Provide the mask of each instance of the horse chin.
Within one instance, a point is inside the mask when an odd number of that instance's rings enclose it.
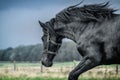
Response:
[[[53,62],[49,61],[42,61],[42,64],[47,67],[51,67],[53,64]]]

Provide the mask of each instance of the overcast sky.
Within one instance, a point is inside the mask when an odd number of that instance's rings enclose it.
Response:
[[[41,29],[38,23],[38,20],[45,22],[49,20],[54,17],[55,17],[55,13],[56,14],[60,11],[69,6],[72,5],[76,4],[82,0],[0,0],[0,49],[2,49],[10,47],[15,47],[21,45],[31,45],[41,43],[42,30]],[[118,9],[120,9],[120,0],[109,0],[111,5],[112,5],[111,7]],[[97,3],[101,3],[109,1],[107,0],[85,0],[82,5],[86,4]],[[119,13],[119,12],[120,11],[116,12]]]

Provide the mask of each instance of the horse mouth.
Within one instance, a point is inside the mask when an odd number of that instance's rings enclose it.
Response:
[[[45,60],[47,61],[42,61],[42,65],[47,66],[45,67],[50,67],[54,64],[50,61]]]

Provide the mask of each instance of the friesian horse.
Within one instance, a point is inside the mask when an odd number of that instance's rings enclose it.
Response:
[[[116,9],[115,11],[114,9],[109,7],[109,2],[106,3],[96,4],[85,5],[80,7],[79,4],[66,8],[57,14],[56,15],[56,16],[49,21],[45,23],[41,23],[43,22],[39,21],[40,26],[41,25],[43,32],[42,40],[43,42],[44,50],[41,61],[43,62],[41,63],[47,67],[48,67],[52,66],[53,62],[53,60],[62,43],[62,39],[67,38],[73,40],[77,45],[77,49],[82,57],[82,59],[78,65],[71,71],[69,75],[68,80],[78,80],[79,75],[84,72],[90,69],[100,65],[116,64],[120,64],[120,15],[115,13]]]

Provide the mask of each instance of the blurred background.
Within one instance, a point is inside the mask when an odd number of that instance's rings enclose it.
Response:
[[[38,20],[41,20],[43,22],[49,21],[51,18],[55,17],[56,14],[65,8],[69,6],[74,5],[82,1],[80,0],[0,0],[0,49],[1,51],[0,56],[0,60],[14,60],[11,58],[13,58],[19,55],[20,58],[24,53],[24,57],[26,55],[27,57],[29,56],[34,58],[33,60],[38,59],[36,60],[40,60],[40,56],[37,56],[41,54],[42,50],[42,40],[41,42],[42,31],[40,26],[38,22]],[[64,44],[61,50],[62,50],[64,55],[71,56],[72,57],[72,56],[78,60],[77,54],[70,54],[71,53],[77,52],[76,51],[76,49],[72,46],[66,45],[69,43],[65,43],[67,44]],[[101,3],[107,2],[109,0],[84,0],[84,1],[80,6],[88,4]],[[111,7],[115,9],[120,9],[120,0],[110,0],[110,7]],[[75,45],[72,41],[65,39],[64,38],[63,42],[67,42],[72,43],[69,45]],[[19,58],[22,60],[26,59],[27,60],[31,59],[33,58],[28,58],[30,59],[23,57],[25,58],[23,59]],[[120,11],[119,10],[115,13],[120,13]],[[31,56],[33,55],[36,55],[36,57]],[[4,59],[4,55],[5,57],[7,59]],[[68,55],[65,53],[69,53]],[[8,53],[7,53],[8,51],[10,52]],[[18,58],[17,58],[18,60],[20,59]],[[73,59],[73,58],[71,58],[69,59]],[[70,47],[65,47],[68,46]],[[64,49],[66,50],[63,50]],[[11,50],[11,53],[10,51]],[[36,58],[37,57],[39,58]]]
[[[55,17],[56,14],[65,8],[72,5],[79,3],[82,0],[0,0],[0,48],[3,49],[10,47],[16,47],[20,45],[32,45],[39,44],[41,43],[41,39],[42,33],[41,29],[38,23],[38,20],[40,20],[44,22],[48,21],[52,18]],[[109,1],[109,0],[84,0],[84,2],[80,5],[90,4],[99,3],[103,3]],[[119,9],[120,7],[120,0],[110,0],[110,3],[111,7],[116,8],[114,9]],[[120,11],[116,12],[119,13]]]
[[[42,43],[41,38],[42,34],[42,30],[38,22],[38,20],[42,21],[43,22],[49,21],[51,18],[55,17],[56,14],[65,8],[69,6],[74,5],[82,1],[80,0],[0,0],[0,66],[2,66],[2,68],[5,68],[5,72],[6,73],[10,71],[6,69],[7,67],[9,69],[8,65],[14,67],[10,69],[16,70],[20,70],[16,66],[16,62],[22,62],[24,61],[25,63],[29,62],[33,62],[38,61],[37,63],[39,63],[41,56],[43,48],[42,47]],[[64,43],[58,53],[58,54],[54,60],[56,62],[68,62],[69,60],[69,63],[65,63],[68,65],[72,65],[72,69],[78,62],[77,61],[81,59],[81,57],[77,51],[76,48],[76,44],[70,40],[66,39],[63,40]],[[112,8],[117,9],[116,13],[120,13],[120,0],[84,0],[84,1],[80,6],[88,4],[101,3],[103,3],[109,1]],[[36,69],[40,68],[40,72],[44,71],[43,70],[43,67],[39,67],[39,64],[36,64],[38,68]],[[22,64],[17,63],[19,66],[22,65],[26,65],[22,63]],[[60,72],[61,72],[63,68],[60,67]],[[97,73],[100,74],[102,74],[102,72]],[[11,61],[12,65],[10,64],[9,64]],[[4,64],[7,63],[8,62],[8,64]],[[105,68],[104,68],[105,70],[107,69]],[[34,64],[29,64],[32,65]]]

